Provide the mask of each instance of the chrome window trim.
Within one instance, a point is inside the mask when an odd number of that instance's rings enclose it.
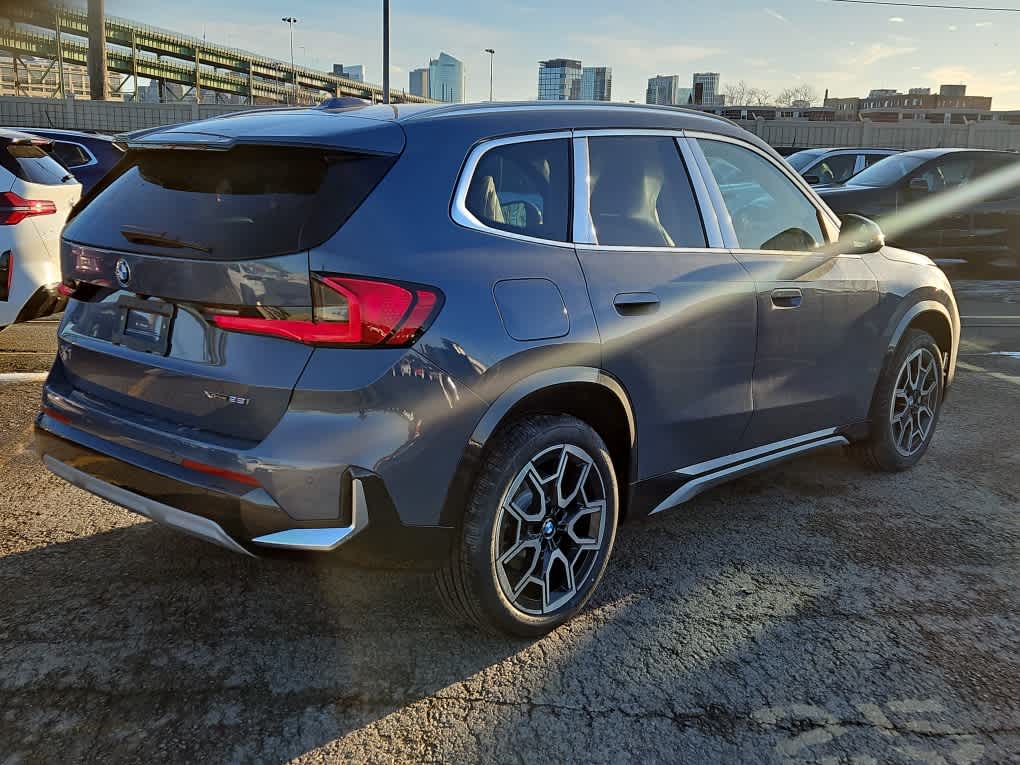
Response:
[[[484,140],[476,144],[470,151],[459,176],[452,201],[450,214],[453,221],[462,227],[513,240],[573,249],[572,232],[567,231],[568,241],[563,241],[530,236],[487,226],[473,215],[467,207],[466,200],[469,188],[480,160],[489,151],[495,148],[513,144],[564,139],[568,139],[568,152],[571,151],[572,132],[560,130],[546,133],[527,133]]]
[[[59,143],[75,146],[82,150],[90,159],[86,163],[67,168],[70,172],[79,169],[94,166],[98,164],[98,160],[88,147],[78,142],[61,139],[51,139],[54,144]]]
[[[574,223],[575,246],[586,251],[672,253],[716,253],[725,247],[717,216],[716,208],[708,194],[708,188],[704,181],[701,168],[696,163],[696,155],[684,139],[684,131],[673,129],[639,128],[580,129],[573,132],[575,148]],[[706,247],[671,247],[602,245],[597,242],[597,234],[590,213],[590,163],[587,140],[594,137],[616,137],[620,136],[647,137],[672,137],[675,141],[681,156],[681,160],[690,180],[706,239]],[[580,165],[583,160],[583,193],[579,193]],[[578,151],[578,146],[582,146],[583,156]],[[590,229],[584,230],[585,220]]]
[[[587,137],[580,137],[575,134],[572,140],[574,177],[573,182],[572,202],[573,240],[574,244],[580,246],[594,245],[597,243],[594,225],[590,212],[591,180]]]
[[[718,215],[718,211],[710,193],[709,187],[705,180],[701,166],[698,160],[698,152],[691,146],[691,142],[684,136],[677,136],[675,140],[679,148],[692,185],[701,216],[707,243],[707,248],[712,249],[724,248],[724,237]]]

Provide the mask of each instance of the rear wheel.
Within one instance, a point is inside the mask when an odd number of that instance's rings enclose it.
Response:
[[[868,439],[854,447],[855,452],[871,467],[890,472],[908,469],[918,462],[930,446],[939,417],[943,397],[944,371],[941,351],[931,335],[921,330],[908,330],[881,377],[876,390],[870,413],[870,431]]]
[[[486,456],[465,511],[461,542],[446,566],[437,573],[437,585],[443,601],[454,614],[487,631],[527,637],[540,636],[569,620],[585,605],[603,575],[614,542],[618,515],[618,487],[606,445],[592,428],[571,416],[541,416],[522,419],[497,435]]]

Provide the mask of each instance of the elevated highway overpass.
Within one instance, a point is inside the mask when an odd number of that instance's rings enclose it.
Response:
[[[209,91],[239,96],[251,103],[269,101],[285,103],[296,93],[298,102],[315,103],[326,94],[362,98],[375,102],[382,101],[382,88],[304,67],[292,67],[289,63],[124,19],[105,16],[106,70],[128,77],[142,78],[194,88],[197,95]],[[57,67],[65,64],[88,65],[89,19],[85,11],[42,4],[15,3],[6,6],[10,24],[0,24],[0,49],[19,56],[32,56],[52,60]],[[391,91],[391,100],[395,102],[427,102],[428,99]]]

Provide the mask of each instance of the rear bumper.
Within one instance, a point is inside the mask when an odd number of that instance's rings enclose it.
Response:
[[[241,554],[257,556],[280,550],[327,552],[335,550],[354,560],[432,568],[443,563],[449,551],[452,530],[442,527],[412,527],[401,524],[382,479],[370,471],[350,466],[342,475],[341,508],[337,518],[322,520],[297,520],[283,511],[263,488],[242,488],[233,492],[221,481],[206,483],[181,466],[99,439],[43,412],[36,420],[35,446],[49,470],[70,483],[151,520]]]
[[[25,322],[49,316],[64,310],[68,299],[57,291],[60,284],[51,284],[39,287],[31,296],[21,308],[16,318],[15,323]]]

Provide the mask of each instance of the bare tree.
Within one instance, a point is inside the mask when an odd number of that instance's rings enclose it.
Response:
[[[814,105],[818,100],[818,95],[813,86],[805,83],[794,87],[784,89],[779,95],[776,100],[778,105],[789,106],[799,101],[807,102],[810,105]]]
[[[766,88],[751,88],[748,94],[748,105],[762,106],[771,105],[773,101],[771,94]]]
[[[739,106],[749,104],[750,94],[753,89],[748,84],[744,79],[736,83],[728,83],[723,89],[724,94],[728,104]]]

